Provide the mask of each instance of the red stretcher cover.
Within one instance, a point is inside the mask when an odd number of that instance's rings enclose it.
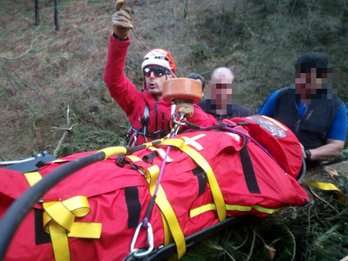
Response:
[[[71,260],[123,260],[129,255],[131,242],[137,226],[143,219],[153,191],[154,176],[150,178],[150,173],[155,169],[160,169],[164,156],[164,152],[170,147],[161,182],[161,193],[154,206],[150,219],[153,230],[155,248],[175,240],[177,234],[187,236],[213,225],[226,217],[249,214],[265,217],[286,206],[301,206],[309,201],[308,195],[296,180],[302,165],[302,154],[300,145],[293,133],[280,123],[263,116],[234,119],[240,124],[231,131],[227,130],[194,131],[181,134],[163,144],[141,150],[130,156],[114,156],[86,167],[67,177],[48,192],[43,198],[43,202],[63,201],[76,196],[85,196],[88,200],[90,210],[88,214],[81,217],[76,217],[75,221],[101,224],[101,233],[98,239],[90,238],[68,237],[69,254]],[[42,203],[37,203],[19,227],[6,253],[5,260],[59,260],[59,256],[54,257],[51,238],[42,227]],[[13,201],[20,197],[22,193],[30,187],[23,173],[0,169],[0,219]],[[58,161],[47,164],[38,170],[42,178],[64,164],[94,152],[85,152],[68,156]],[[181,231],[172,227],[165,214],[161,215],[161,201],[170,204]],[[141,229],[135,248],[148,248],[146,229]],[[217,211],[219,190],[223,198],[223,210]],[[213,173],[206,173],[210,167]],[[217,184],[211,181],[216,180]]]

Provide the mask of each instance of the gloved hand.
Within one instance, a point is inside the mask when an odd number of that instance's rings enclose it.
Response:
[[[187,118],[191,118],[194,114],[194,105],[191,101],[183,100],[178,100],[180,101],[176,101],[176,110],[181,113],[184,114]]]
[[[122,39],[125,39],[128,35],[129,30],[134,28],[131,19],[131,9],[127,7],[124,7],[124,0],[117,0],[116,5],[116,11],[113,15],[112,18],[112,22],[114,29],[114,33]]]

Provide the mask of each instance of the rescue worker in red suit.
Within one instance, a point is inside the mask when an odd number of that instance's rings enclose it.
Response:
[[[128,136],[130,146],[142,144],[144,142],[163,137],[170,131],[171,107],[171,102],[161,99],[163,83],[167,80],[175,77],[176,69],[175,61],[169,51],[161,49],[154,49],[145,55],[141,68],[145,77],[142,91],[138,91],[135,85],[125,76],[124,69],[128,48],[130,44],[129,30],[133,28],[129,8],[124,8],[124,0],[118,0],[116,4],[116,12],[112,18],[114,32],[110,37],[109,47],[106,66],[104,74],[104,80],[112,97],[126,113],[132,127]],[[211,126],[217,124],[216,120],[211,116],[207,114],[198,106],[188,102],[177,104],[177,110],[185,114],[189,122],[204,127]]]

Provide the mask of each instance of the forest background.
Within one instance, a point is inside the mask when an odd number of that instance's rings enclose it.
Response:
[[[40,24],[35,26],[34,1],[12,0],[2,0],[0,11],[0,160],[11,160],[24,158],[43,151],[57,152],[58,156],[122,144],[129,126],[124,114],[110,97],[103,80],[109,36],[112,30],[111,17],[114,11],[114,0],[60,0],[58,5],[59,31],[55,31],[52,0],[39,0],[40,10]],[[330,82],[334,91],[348,105],[348,1],[342,0],[214,0],[128,0],[127,4],[132,8],[135,28],[130,35],[132,39],[126,66],[126,75],[140,87],[143,79],[140,67],[144,54],[152,48],[159,47],[170,50],[176,60],[179,78],[193,72],[201,73],[207,80],[215,67],[225,66],[231,68],[235,75],[234,99],[255,111],[272,90],[285,86],[294,81],[294,63],[301,53],[313,50],[327,52],[335,73]],[[334,195],[330,195],[330,203],[319,202],[320,207],[313,212],[305,210],[293,210],[282,223],[265,221],[259,229],[249,227],[253,221],[243,227],[243,233],[219,235],[219,239],[207,241],[221,260],[251,260],[257,257],[256,248],[268,255],[277,249],[275,258],[281,260],[318,260],[337,260],[348,254],[348,243],[347,208],[336,203]],[[207,253],[201,253],[206,246],[199,248],[198,261],[207,258]],[[321,220],[327,218],[325,225],[312,223],[311,218]],[[344,191],[348,185],[339,177],[335,177]],[[270,239],[264,236],[274,229],[278,232]],[[347,170],[347,164],[339,167],[338,176]],[[67,129],[71,129],[61,145],[59,141]],[[221,237],[227,237],[228,245],[221,244]],[[245,243],[233,245],[233,239]],[[193,249],[190,257],[196,257]],[[307,235],[301,239],[304,230]],[[287,252],[289,259],[284,258]]]

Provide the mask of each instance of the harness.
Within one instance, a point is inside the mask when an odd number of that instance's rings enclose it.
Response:
[[[148,124],[150,112],[149,106],[146,102],[145,110],[144,108],[143,116],[138,119],[141,123],[142,127],[138,129],[133,126],[131,126],[127,133],[126,140],[127,145],[132,147],[136,145],[137,139],[139,135],[144,137],[146,143],[147,142],[148,142],[147,138],[149,138],[153,140],[156,139],[163,137],[166,133],[164,129],[157,130],[153,132],[152,133],[148,132]]]

